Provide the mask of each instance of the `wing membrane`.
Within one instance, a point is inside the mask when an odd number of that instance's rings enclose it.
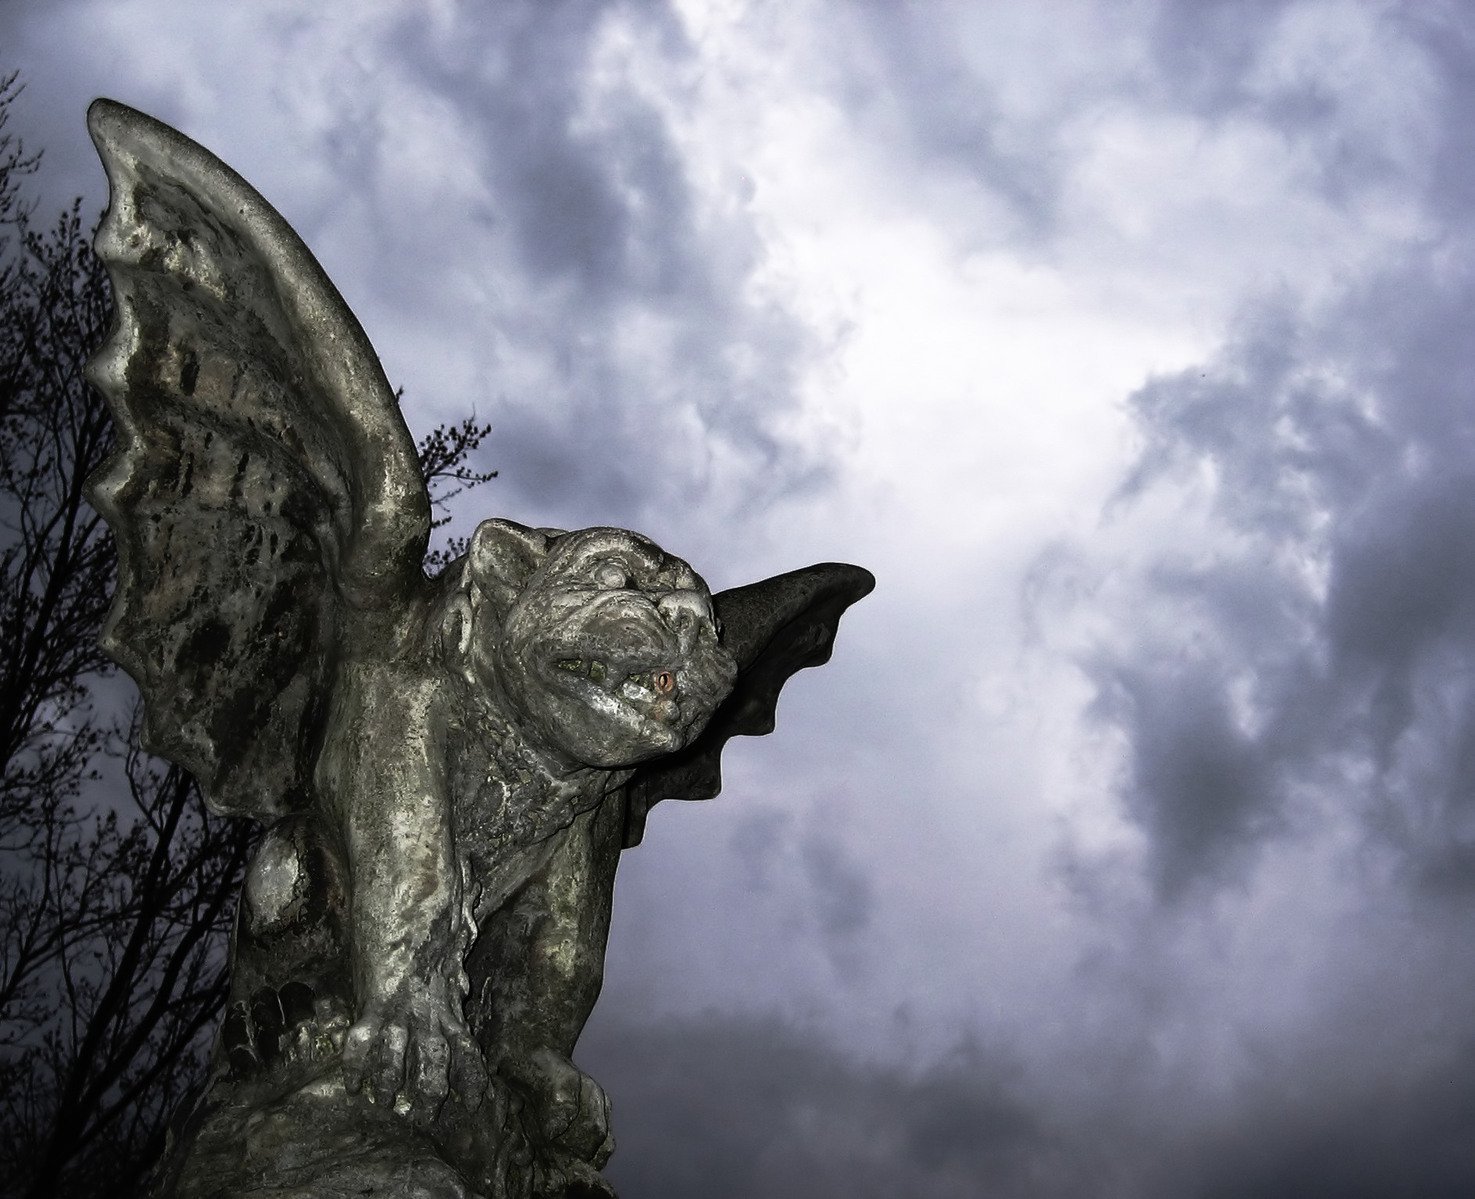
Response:
[[[640,843],[650,807],[664,798],[696,800],[716,797],[722,786],[721,753],[733,736],[762,736],[774,731],[778,698],[785,683],[801,669],[822,665],[830,658],[840,618],[847,608],[872,590],[875,581],[867,570],[847,564],[827,562],[715,594],[712,603],[724,627],[723,641],[738,663],[739,673],[733,692],[714,714],[702,734],[685,749],[638,768],[627,785],[625,847]]]
[[[108,174],[112,195],[96,244],[114,285],[115,326],[89,366],[89,377],[110,401],[118,434],[114,452],[91,482],[92,498],[118,538],[120,581],[103,642],[145,694],[147,743],[193,771],[215,809],[265,818],[302,806],[311,782],[312,738],[342,638],[394,619],[395,612],[424,580],[420,567],[430,526],[428,502],[411,438],[366,336],[310,253],[278,214],[234,172],[180,133],[122,105],[98,100],[89,112],[89,126]]]

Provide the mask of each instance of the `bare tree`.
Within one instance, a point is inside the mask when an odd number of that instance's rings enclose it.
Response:
[[[7,198],[12,238],[0,274],[6,285],[0,296],[0,1055],[0,1116],[21,1088],[15,1081],[26,1060],[16,1049],[53,1009],[52,968],[97,933],[107,910],[102,887],[93,878],[121,847],[116,820],[86,820],[77,808],[84,787],[96,777],[109,732],[94,710],[89,687],[111,672],[96,643],[114,570],[112,544],[82,496],[83,481],[106,453],[108,422],[82,381],[82,365],[107,317],[108,295],[104,273],[88,247],[75,206],[46,236],[32,232],[16,188],[15,171],[35,167],[16,144],[0,156],[0,197]],[[18,93],[11,79],[0,91],[0,119]]]
[[[128,1194],[136,1190],[162,1147],[169,1117],[205,1075],[207,1040],[226,996],[224,941],[255,830],[248,823],[209,816],[189,775],[143,755],[133,742],[122,763],[130,801],[126,818],[109,812],[94,824],[91,837],[77,837],[68,872],[75,882],[98,893],[93,935],[74,937],[72,951],[59,954],[50,975],[57,987],[52,1018],[30,1032],[29,1067],[8,1114],[19,1145],[30,1147],[15,1176],[26,1178],[26,1196]],[[64,909],[51,917],[65,926],[73,913]]]
[[[84,382],[83,365],[106,333],[111,311],[108,284],[77,203],[44,234],[34,230],[21,185],[40,159],[6,131],[19,86],[14,75],[0,78],[0,1196],[126,1196],[140,1193],[175,1110],[205,1079],[210,1037],[226,996],[226,945],[242,874],[258,831],[250,823],[211,816],[189,774],[139,751],[135,692],[97,646],[116,571],[112,538],[83,495],[83,483],[107,455],[111,425],[101,398]],[[418,447],[437,507],[495,475],[468,466],[489,430],[471,420],[433,430]],[[426,568],[437,571],[461,547],[453,542],[429,554]]]
[[[19,226],[27,215],[22,188],[24,177],[35,172],[39,165],[39,153],[27,154],[22,141],[8,130],[11,105],[22,89],[17,72],[0,76],[0,297],[8,294],[11,280],[10,249]]]

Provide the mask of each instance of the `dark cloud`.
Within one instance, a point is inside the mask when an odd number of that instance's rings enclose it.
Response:
[[[481,218],[497,245],[510,247],[514,271],[499,278],[498,310],[487,314],[507,343],[545,358],[552,395],[503,391],[492,416],[503,486],[546,521],[651,525],[653,515],[704,503],[738,511],[826,481],[826,452],[779,431],[782,417],[796,402],[799,374],[813,349],[808,332],[788,313],[744,297],[762,251],[754,230],[741,215],[720,227],[699,223],[685,164],[659,111],[629,86],[594,92],[595,51],[606,20],[633,22],[643,43],[679,63],[691,52],[664,4],[507,4],[458,16],[451,27],[434,31],[419,18],[407,19],[397,35],[405,65],[421,85],[450,103],[474,132],[475,165],[489,199]],[[736,495],[722,489],[720,459],[737,461],[752,490]]]
[[[762,893],[773,886],[775,860],[782,852],[792,818],[789,813],[776,808],[759,808],[745,814],[736,821],[728,840],[729,847],[742,864],[745,881],[751,890]]]
[[[1170,0],[1157,6],[1151,32],[1155,59],[1154,83],[1170,87],[1179,99],[1189,99],[1199,111],[1214,113],[1259,103],[1258,98],[1248,87],[1246,79],[1269,32],[1284,13],[1295,6],[1297,0]]]
[[[1442,888],[1475,884],[1475,690],[1469,683],[1475,663],[1475,352],[1467,331],[1475,302],[1475,254],[1468,234],[1472,208],[1456,185],[1438,208],[1446,221],[1444,237],[1410,248],[1334,301],[1314,307],[1287,293],[1249,309],[1218,358],[1202,367],[1152,380],[1130,399],[1144,442],[1138,466],[1113,503],[1107,527],[1157,542],[1125,591],[1136,611],[1119,615],[1112,644],[1086,656],[1098,689],[1097,715],[1126,734],[1128,774],[1121,791],[1124,808],[1149,836],[1149,860],[1161,895],[1176,896],[1195,878],[1222,883],[1254,861],[1253,847],[1278,830],[1303,825],[1318,802],[1355,812],[1374,841],[1397,848],[1412,880]],[[1467,139],[1475,46],[1455,35],[1437,57],[1451,104],[1440,113],[1435,161],[1458,159]],[[1227,19],[1244,5],[1210,5],[1191,34],[1171,7],[1164,11],[1162,37],[1216,42],[1211,58],[1225,79],[1247,68],[1231,47],[1258,34]],[[1179,525],[1160,519],[1165,504],[1185,504]]]
[[[1165,99],[1212,123],[1243,116],[1279,133],[1291,144],[1305,151],[1301,164],[1323,195],[1338,204],[1347,203],[1372,184],[1407,185],[1405,154],[1422,136],[1417,127],[1389,128],[1399,120],[1395,112],[1380,112],[1354,80],[1364,69],[1376,72],[1374,86],[1417,88],[1421,80],[1401,74],[1433,47],[1465,44],[1459,55],[1468,53],[1469,34],[1452,11],[1438,6],[1366,6],[1341,13],[1292,0],[1173,0],[1156,6],[1150,38],[1155,69],[1135,86],[1158,101]],[[1370,46],[1356,47],[1347,35],[1363,21],[1369,29]],[[1360,53],[1370,56],[1349,71],[1342,56]],[[1285,38],[1302,40],[1288,48]]]
[[[1475,759],[1475,614],[1475,352],[1465,330],[1475,305],[1475,258],[1460,244],[1417,251],[1329,307],[1311,311],[1286,298],[1254,311],[1214,363],[1148,383],[1130,401],[1145,438],[1139,467],[1115,502],[1111,520],[1158,542],[1130,588],[1138,613],[1120,616],[1115,640],[1087,662],[1099,690],[1098,715],[1127,734],[1129,773],[1122,792],[1125,809],[1148,832],[1155,879],[1166,897],[1197,876],[1223,878],[1221,868],[1297,812],[1294,797],[1332,796],[1364,817],[1369,833],[1398,846],[1414,875],[1442,885],[1475,881],[1475,803],[1469,770]],[[1205,506],[1204,522],[1184,518],[1180,531],[1149,515],[1168,494]]]
[[[1412,1077],[1395,1075],[1366,1081],[1349,1092],[1324,1086],[1317,1074],[1299,1079],[1277,1075],[1274,1086],[1264,1086],[1245,1107],[1237,1126],[1207,1138],[1198,1151],[1196,1174],[1203,1180],[1196,1192],[1206,1199],[1242,1199],[1270,1195],[1334,1195],[1351,1199],[1380,1199],[1397,1194],[1442,1199],[1468,1195],[1475,1182],[1475,1041],[1456,1047],[1443,1066]]]
[[[33,178],[28,190],[37,203],[37,216],[47,219],[82,196],[84,214],[90,217],[101,211],[106,199],[106,181],[84,127],[86,106],[96,93],[76,88],[69,64],[53,61],[54,49],[45,45],[45,33],[38,29],[34,6],[4,5],[0,7],[0,77],[18,71],[24,91],[12,109],[11,132],[21,136],[29,149],[44,151],[45,169]],[[67,37],[67,60],[90,60],[95,47]]]
[[[835,831],[844,825],[816,816],[813,825],[800,836],[791,813],[778,808],[761,806],[736,818],[726,841],[739,863],[744,883],[755,894],[787,896],[797,923],[813,927],[833,969],[842,980],[855,981],[863,967],[864,935],[871,926],[876,905],[874,888],[868,866],[859,860]],[[831,809],[822,807],[819,811],[831,815]]]
[[[1122,796],[1127,813],[1148,832],[1153,880],[1164,900],[1178,899],[1201,876],[1215,881],[1238,864],[1241,849],[1258,838],[1275,818],[1279,794],[1274,769],[1264,744],[1236,727],[1222,682],[1215,671],[1160,662],[1137,663],[1114,661],[1101,663],[1097,678],[1100,691],[1095,714],[1127,732],[1131,744],[1130,780]]]
[[[870,881],[857,862],[849,856],[838,841],[813,833],[802,843],[801,856],[805,874],[814,894],[817,915],[822,933],[829,939],[846,941],[864,931],[871,921],[874,899]]]
[[[906,1069],[854,1062],[825,1040],[774,1018],[712,1015],[660,1025],[608,1024],[581,1051],[581,1061],[612,1088],[619,1148],[607,1172],[622,1194],[643,1199],[683,1199],[699,1195],[716,1199],[827,1199],[832,1196],[923,1199],[964,1194],[1027,1194],[1054,1169],[1051,1137],[1012,1086],[1018,1071],[1003,1059],[969,1044],[942,1060]]]
[[[1471,212],[1475,212],[1475,33],[1462,13],[1433,6],[1419,6],[1400,11],[1400,16],[1424,50],[1439,66],[1443,86],[1440,108],[1443,130],[1429,186],[1430,205],[1445,218],[1467,226]]]
[[[82,125],[87,100],[100,89],[185,129],[263,188],[329,265],[421,421],[458,417],[471,408],[496,427],[483,464],[500,470],[500,504],[528,520],[570,525],[606,522],[647,528],[659,536],[708,527],[694,512],[735,519],[832,480],[831,451],[789,426],[806,369],[821,348],[806,324],[750,287],[765,248],[743,203],[711,205],[693,192],[687,163],[659,103],[601,55],[611,26],[625,27],[647,62],[661,64],[659,89],[676,89],[693,52],[668,4],[653,2],[509,3],[451,7],[432,20],[418,9],[362,23],[351,56],[304,65],[303,43],[335,47],[336,22],[239,22],[261,39],[241,49],[253,80],[286,76],[281,91],[231,93],[242,81],[217,75],[195,81],[170,66],[179,44],[219,53],[198,27],[136,34],[156,55],[147,62],[111,60],[97,39],[85,39],[88,7],[45,10],[0,6],[0,43],[21,47],[30,84],[21,111],[28,143],[48,149],[45,187],[83,185],[99,209],[104,182]],[[448,394],[435,355],[436,325],[471,320],[484,329],[479,360],[459,360],[458,394]],[[272,180],[284,131],[318,187],[296,181],[295,195]],[[417,166],[454,152],[466,159],[418,179]],[[244,125],[221,116],[239,104],[255,118]],[[69,39],[77,42],[64,67],[54,54]],[[443,119],[446,141],[422,130]],[[445,296],[475,294],[471,309]],[[458,292],[457,276],[475,276],[476,284]]]
[[[821,1033],[773,1017],[711,1014],[655,1024],[623,1020],[598,1021],[579,1058],[611,1092],[618,1149],[606,1173],[631,1198],[818,1199],[845,1196],[926,1199],[965,1195],[1060,1197],[1095,1195],[1139,1199],[1237,1199],[1263,1195],[1450,1196],[1469,1194],[1475,1171],[1475,1041],[1439,1042],[1376,1070],[1348,1070],[1361,1034],[1346,1024],[1318,1035],[1314,1049],[1265,1055],[1245,1082],[1224,1098],[1202,1095],[1190,1105],[1141,1076],[1093,1077],[1093,1059],[1082,1053],[1076,1079],[1031,1079],[1010,1056],[967,1040],[950,1053],[900,1066],[855,1060]]]
[[[922,4],[868,3],[837,10],[831,30],[831,86],[857,129],[872,131],[871,141],[885,144],[892,156],[909,155],[924,169],[939,169],[969,180],[999,202],[1008,219],[985,235],[1008,240],[1014,248],[1052,232],[1069,164],[1055,140],[1054,121],[1027,122],[1005,111],[996,94],[996,85],[971,54],[986,55],[991,49],[975,29],[971,38],[961,37],[955,20],[940,19],[936,7]]]
[[[682,287],[681,279],[693,277],[691,214],[680,161],[670,144],[663,124],[648,106],[620,94],[592,120],[581,121],[595,40],[603,22],[612,15],[642,16],[647,31],[670,42],[680,32],[662,5],[508,3],[437,32],[417,16],[407,16],[396,33],[408,69],[433,90],[451,98],[459,110],[475,115],[492,222],[507,221],[526,268],[537,276],[563,279],[578,288],[585,304]]]

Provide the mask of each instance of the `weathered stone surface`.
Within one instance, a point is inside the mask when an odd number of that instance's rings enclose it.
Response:
[[[613,1149],[606,1095],[570,1058],[599,990],[615,869],[658,799],[715,796],[726,740],[771,731],[779,689],[795,671],[827,660],[840,614],[873,585],[863,569],[828,563],[713,596],[692,568],[635,533],[605,527],[567,532],[485,520],[465,556],[432,581],[422,572],[430,509],[411,439],[365,334],[299,238],[246,182],[180,133],[112,101],[97,101],[88,117],[113,193],[97,245],[114,283],[118,320],[89,370],[115,411],[119,446],[91,487],[120,544],[120,581],[105,644],[145,693],[148,744],[192,770],[214,810],[258,819],[266,829],[244,885],[233,946],[232,987],[207,1091],[175,1135],[154,1185],[160,1199],[611,1195],[598,1172]]]

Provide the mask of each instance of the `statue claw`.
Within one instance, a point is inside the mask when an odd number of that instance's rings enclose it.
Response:
[[[367,1012],[346,1034],[342,1054],[345,1087],[350,1094],[365,1093],[369,1101],[392,1109],[419,1124],[434,1122],[452,1091],[473,1111],[479,1105],[485,1091],[487,1074],[479,1048],[460,1019],[449,1012],[436,1012],[433,1005],[423,1002],[407,1004],[390,1016],[383,1006]]]
[[[532,1105],[542,1137],[575,1160],[591,1164],[596,1172],[613,1154],[614,1140],[610,1131],[610,1103],[602,1087],[565,1057],[546,1047],[538,1049],[504,1065],[506,1072],[532,1100]]]

